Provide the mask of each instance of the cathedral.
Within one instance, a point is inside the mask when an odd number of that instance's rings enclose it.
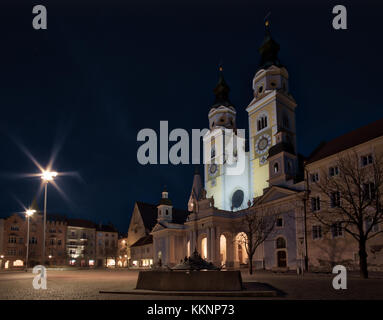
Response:
[[[129,258],[131,266],[144,267],[160,262],[171,267],[188,257],[196,250],[206,260],[224,268],[238,268],[249,263],[244,220],[253,214],[263,214],[275,217],[274,227],[258,245],[250,261],[255,268],[280,271],[313,269],[329,271],[334,264],[340,262],[350,268],[358,264],[358,252],[357,243],[351,241],[338,227],[326,233],[319,223],[311,219],[312,213],[319,209],[320,203],[319,195],[313,198],[310,194],[311,184],[319,179],[319,168],[324,172],[337,172],[334,167],[337,156],[345,152],[362,149],[362,158],[370,159],[365,153],[383,151],[383,119],[318,146],[307,159],[297,153],[295,112],[297,105],[289,88],[289,73],[278,58],[279,44],[272,38],[268,21],[266,21],[264,41],[259,49],[260,63],[252,81],[253,97],[246,108],[249,126],[246,138],[250,144],[248,150],[244,150],[245,169],[239,175],[228,174],[232,164],[227,161],[228,155],[218,143],[229,143],[223,139],[218,139],[220,135],[224,136],[225,130],[230,129],[237,133],[236,118],[237,108],[230,102],[229,89],[220,67],[218,83],[214,89],[215,99],[207,115],[210,131],[203,137],[205,153],[210,152],[210,163],[204,164],[203,180],[197,169],[194,175],[187,211],[174,208],[168,191],[164,189],[158,204],[147,204],[136,201],[128,233]],[[376,236],[368,249],[374,254],[369,256],[369,263],[383,270],[383,239]],[[232,158],[237,159],[238,148],[245,148],[234,143]]]
[[[230,102],[229,93],[230,89],[224,78],[223,71],[220,66],[218,83],[214,89],[215,100],[208,114],[210,132],[203,138],[205,144],[211,144],[207,150],[211,150],[211,163],[204,165],[204,182],[196,169],[188,204],[188,213],[173,208],[168,192],[164,190],[158,205],[150,215],[146,211],[146,218],[140,219],[140,211],[137,205],[133,214],[131,226],[137,226],[151,215],[153,220],[150,226],[142,224],[142,230],[147,229],[146,239],[152,244],[147,259],[156,264],[160,259],[163,264],[171,266],[176,264],[196,250],[207,260],[219,266],[236,267],[247,264],[247,253],[244,242],[238,240],[244,236],[241,227],[241,220],[247,214],[262,206],[263,210],[278,212],[277,225],[268,239],[258,247],[253,258],[256,268],[295,268],[302,263],[302,245],[298,245],[302,222],[299,218],[302,211],[301,193],[304,192],[304,184],[299,173],[299,158],[296,151],[295,122],[295,113],[296,103],[289,91],[287,70],[278,59],[279,44],[273,41],[268,23],[265,28],[265,38],[259,50],[261,57],[259,67],[252,81],[253,97],[246,109],[249,121],[248,139],[250,147],[245,153],[245,168],[240,175],[227,175],[230,165],[225,159],[227,155],[215,151],[219,149],[218,142],[217,133],[224,135],[225,129],[231,129],[236,133],[236,107]],[[141,238],[137,235],[130,241],[135,253],[135,242]],[[213,130],[216,135],[212,138],[208,136]],[[280,200],[284,199],[282,210]],[[234,160],[237,152],[234,147]],[[128,235],[137,231],[132,229]],[[137,262],[132,254],[132,259]]]

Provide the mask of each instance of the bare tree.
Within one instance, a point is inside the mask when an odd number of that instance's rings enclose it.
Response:
[[[321,193],[320,204],[320,210],[313,210],[313,215],[318,221],[332,230],[338,231],[343,230],[358,242],[359,250],[359,259],[360,273],[363,278],[368,278],[368,272],[366,244],[368,240],[374,237],[383,231],[377,231],[378,225],[383,222],[382,199],[383,175],[383,162],[381,157],[369,155],[361,158],[357,152],[353,151],[337,159],[336,163],[330,168],[331,172],[321,172],[320,182],[315,182],[314,186],[318,188]]]
[[[255,253],[257,248],[265,241],[273,230],[276,222],[277,215],[266,210],[262,206],[254,210],[250,209],[248,213],[243,216],[241,223],[241,232],[236,240],[238,244],[244,245],[249,261],[249,274],[253,274],[253,257]]]

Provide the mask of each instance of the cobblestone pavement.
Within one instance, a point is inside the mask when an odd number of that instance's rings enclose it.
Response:
[[[31,286],[34,275],[30,272],[14,271],[0,272],[0,299],[119,299],[152,299],[156,300],[165,299],[212,299],[215,297],[179,297],[175,296],[169,297],[164,296],[111,294],[100,294],[99,291],[126,291],[133,290],[137,280],[138,272],[129,270],[78,270],[60,271],[48,270],[47,290],[36,290]],[[383,299],[383,275],[372,275],[370,279],[364,280],[353,274],[348,275],[348,290],[333,290],[332,285],[333,274],[307,274],[300,276],[293,274],[275,274],[268,272],[257,272],[250,277],[245,270],[242,277],[245,282],[254,281],[267,284],[278,291],[279,295],[276,299]]]

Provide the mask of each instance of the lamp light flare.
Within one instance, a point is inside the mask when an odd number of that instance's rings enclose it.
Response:
[[[53,180],[58,174],[57,172],[45,171],[43,171],[41,175],[41,179],[45,181],[53,181]]]
[[[27,210],[25,211],[27,212],[25,212],[28,217],[29,215],[29,217],[33,215],[36,211],[37,210],[29,209]]]

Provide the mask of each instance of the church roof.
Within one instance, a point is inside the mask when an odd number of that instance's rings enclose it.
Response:
[[[198,170],[198,168],[196,165],[195,169],[195,173],[194,175],[192,188],[191,193],[195,198],[196,200],[200,200],[202,194],[202,190],[203,188],[200,174]]]
[[[142,218],[145,228],[149,230],[152,230],[155,225],[156,225],[158,212],[157,211],[157,205],[155,204],[150,204],[142,202],[136,202],[138,208]]]
[[[151,235],[147,235],[142,237],[129,247],[135,247],[151,244],[153,243],[153,236]]]
[[[229,99],[229,95],[230,89],[225,80],[223,74],[223,70],[221,65],[219,68],[219,79],[217,84],[213,91],[215,95],[215,99],[214,103],[211,108],[217,108],[221,106],[229,107],[233,105],[232,104]]]
[[[259,65],[259,69],[267,69],[273,65],[278,66],[276,67],[281,67],[283,66],[280,62],[278,55],[280,48],[279,44],[275,41],[273,39],[271,35],[270,28],[270,24],[269,20],[265,20],[265,37],[263,42],[260,48],[259,47],[259,52],[261,55],[261,57]]]
[[[332,140],[328,142],[322,142],[311,154],[308,159],[307,163],[311,163],[343,151],[351,148],[363,143],[381,136],[383,136],[383,118],[381,119],[362,127],[347,133]]]
[[[158,212],[157,207],[158,205],[154,204],[150,204],[142,202],[136,202],[137,205],[141,215],[145,228],[151,231],[157,223]],[[185,210],[174,208],[172,208],[172,221],[173,223],[182,224],[186,221],[186,219],[189,214],[189,212]]]

